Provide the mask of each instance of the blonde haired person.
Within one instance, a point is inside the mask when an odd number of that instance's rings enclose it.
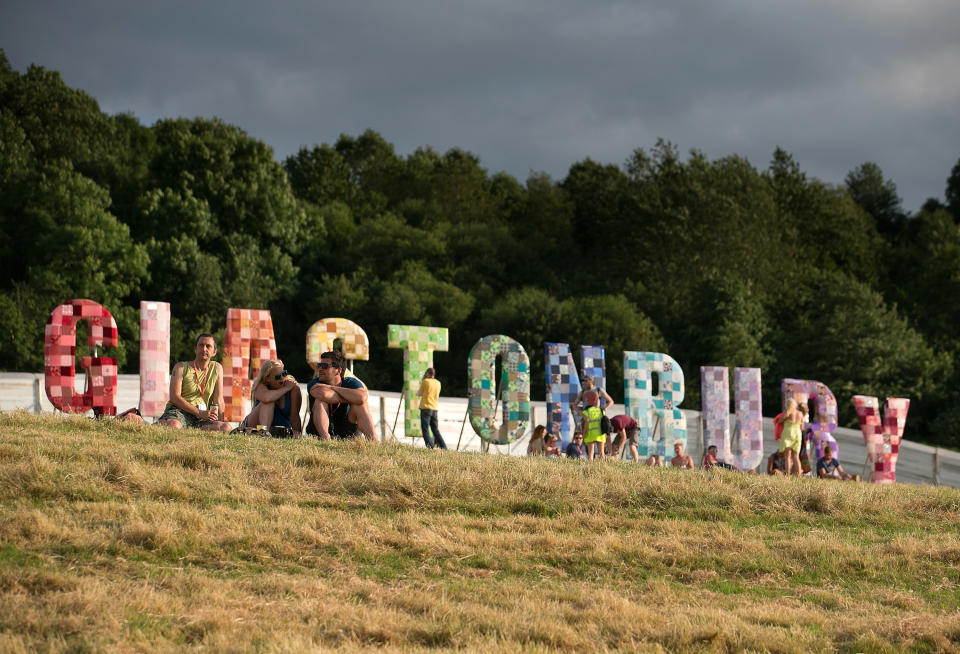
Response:
[[[301,432],[300,410],[302,399],[299,385],[295,378],[285,370],[282,360],[268,360],[263,363],[251,389],[251,395],[254,405],[252,410],[241,423],[241,427],[253,428],[263,424],[268,427],[287,427],[297,434]]]
[[[797,476],[801,475],[801,465],[799,455],[801,444],[801,426],[803,419],[802,413],[798,409],[798,405],[795,399],[789,397],[784,411],[773,420],[783,425],[779,452],[784,455],[784,474]]]

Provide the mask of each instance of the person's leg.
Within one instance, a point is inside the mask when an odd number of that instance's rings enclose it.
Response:
[[[619,454],[620,450],[623,445],[626,438],[626,434],[625,430],[620,430],[622,431],[617,432],[615,439],[613,441],[611,449],[611,455],[615,457]]]
[[[438,410],[431,411],[430,425],[436,446],[442,449],[447,449],[445,442],[439,430],[438,423]]]
[[[588,460],[594,460],[594,448],[595,444],[592,440],[586,444],[587,450],[587,456]]]
[[[788,477],[791,473],[792,464],[792,460],[790,456],[790,449],[785,447],[781,441],[781,446],[780,453],[782,457],[784,463],[784,467],[783,474]]]
[[[799,456],[799,452],[793,449],[789,449],[788,452],[791,459],[791,465],[792,469],[791,474],[794,476],[800,476],[802,470],[800,461]]]
[[[183,413],[178,409],[174,407],[168,407],[160,417],[156,424],[175,429],[183,429],[186,425],[186,419]]]
[[[359,428],[369,442],[377,442],[374,425],[368,404],[364,403],[359,405],[351,405],[349,412],[349,420]]]
[[[320,440],[330,440],[330,435],[329,431],[330,419],[327,404],[318,398],[314,398],[312,417],[314,427],[316,431],[317,435]]]
[[[426,447],[430,449],[434,449],[434,443],[430,435],[430,415],[431,411],[428,409],[420,409],[420,420],[421,434]]]
[[[269,429],[272,425],[275,412],[275,402],[266,402],[259,405],[260,410],[259,415],[259,421],[256,425],[264,425]]]

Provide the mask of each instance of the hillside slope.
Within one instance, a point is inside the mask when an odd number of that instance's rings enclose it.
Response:
[[[407,651],[456,649],[487,652],[540,651],[810,651],[960,651],[960,490],[769,478],[717,470],[706,473],[651,469],[623,463],[590,463],[422,450],[396,445],[263,439],[18,413],[0,415],[0,651],[181,651],[290,652],[322,649]]]

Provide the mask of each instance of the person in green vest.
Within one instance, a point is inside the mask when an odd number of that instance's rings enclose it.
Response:
[[[217,351],[216,341],[211,334],[201,334],[197,339],[195,345],[195,359],[191,361],[179,362],[174,366],[171,376],[168,402],[164,412],[156,424],[178,429],[186,427],[217,431],[230,431],[230,424],[220,420],[219,408],[223,405],[222,384],[222,365],[212,359]]]
[[[584,392],[582,397],[585,407],[582,413],[582,425],[583,439],[587,449],[587,458],[592,461],[595,457],[595,449],[598,456],[601,460],[605,457],[604,446],[606,439],[606,435],[601,427],[603,413],[599,407],[600,395],[594,390],[589,390]]]

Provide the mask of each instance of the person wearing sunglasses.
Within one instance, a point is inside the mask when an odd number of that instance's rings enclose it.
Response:
[[[262,364],[259,373],[252,386],[251,395],[254,405],[252,411],[241,423],[241,427],[252,428],[262,425],[269,427],[288,427],[297,435],[301,432],[300,410],[302,399],[299,383],[285,368],[282,360],[267,360]]]
[[[351,375],[345,376],[345,361],[341,351],[331,351],[321,354],[320,362],[316,364],[317,376],[308,383],[307,389],[311,404],[310,422],[307,426],[307,433],[315,434],[322,440],[355,438],[361,434],[368,440],[376,442],[372,417],[367,401],[368,395],[366,387],[359,379]]]

